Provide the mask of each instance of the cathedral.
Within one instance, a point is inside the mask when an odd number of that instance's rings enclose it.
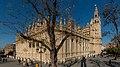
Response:
[[[61,18],[60,17],[59,26],[57,24],[55,28],[56,29],[55,31],[56,47],[59,46],[56,44],[59,44],[63,38],[65,34],[60,33],[62,32],[57,31],[57,29],[64,30],[65,28],[65,30],[74,34],[78,36],[71,36],[66,39],[63,45],[59,51],[57,57],[58,57],[58,61],[64,61],[69,58],[81,58],[81,56],[89,57],[95,55],[97,55],[101,53],[102,40],[101,33],[101,24],[100,17],[98,13],[98,9],[96,5],[95,7],[93,20],[92,18],[90,22],[90,23],[87,24],[85,28],[81,28],[81,27],[82,26],[78,25],[73,24],[75,23],[74,20],[70,19],[69,19],[67,23],[66,20]],[[50,62],[50,55],[49,51],[45,48],[41,46],[41,43],[39,43],[31,41],[25,40],[21,37],[18,34],[16,37],[16,58],[18,59],[25,60],[29,59],[37,61]],[[36,38],[36,39],[44,41],[49,47],[49,40],[48,35],[46,29],[46,22],[45,20],[41,21],[39,20],[38,22],[32,25],[30,25],[28,31],[26,33],[31,35],[31,37]]]

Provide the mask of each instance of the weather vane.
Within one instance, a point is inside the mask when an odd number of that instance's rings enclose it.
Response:
[[[95,4],[94,6],[96,7],[98,5]]]

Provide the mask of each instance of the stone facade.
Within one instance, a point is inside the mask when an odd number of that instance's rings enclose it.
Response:
[[[8,52],[15,52],[16,48],[15,49],[15,44],[8,44],[4,47],[5,55],[8,54],[10,53]]]
[[[56,48],[58,45],[64,37],[66,35],[64,34],[59,31],[57,31],[58,29],[61,30],[65,30],[74,34],[78,36],[71,36],[68,38],[67,39],[64,43],[58,54],[58,60],[63,61],[68,58],[80,58],[82,56],[90,56],[94,54],[95,55],[100,54],[101,52],[102,39],[101,38],[101,25],[100,16],[98,14],[98,10],[96,6],[95,5],[94,17],[95,18],[91,19],[90,23],[86,25],[86,27],[85,28],[81,28],[79,24],[77,27],[75,24],[74,26],[74,20],[70,19],[68,20],[68,24],[65,19],[60,18],[60,23],[58,27],[57,23],[55,28],[56,44]],[[37,49],[42,46],[40,45],[42,44],[35,42],[22,39],[19,35],[16,38],[16,58],[25,59],[25,58],[27,59],[29,58],[33,60],[41,60],[41,56],[42,57],[42,61],[47,62],[51,61],[50,60],[49,55],[50,57],[50,54],[48,50],[43,47],[38,50],[39,52],[39,50],[43,51],[41,53],[37,52],[36,48]],[[42,40],[49,46],[49,39],[48,35],[46,31],[46,21],[44,20],[42,21],[38,20],[38,23],[32,24],[34,25],[29,26],[28,32],[25,34],[29,34],[32,37],[37,39]]]
[[[117,46],[117,44],[113,43],[109,43],[103,46],[106,48],[104,49],[108,48],[112,48]]]

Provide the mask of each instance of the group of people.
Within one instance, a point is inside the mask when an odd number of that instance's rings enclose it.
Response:
[[[28,62],[24,61],[22,62],[20,61],[22,60],[18,59],[19,64],[22,63],[23,64],[23,67],[33,67],[34,65],[32,61]],[[86,58],[83,56],[81,60],[81,67],[87,67],[86,62]],[[49,67],[52,65],[50,64],[49,64]]]
[[[22,61],[23,67],[33,67],[33,62],[31,61],[28,62],[24,61],[23,62]],[[18,59],[19,65],[21,62],[21,61],[22,60]]]

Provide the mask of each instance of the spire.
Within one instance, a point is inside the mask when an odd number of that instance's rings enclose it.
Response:
[[[93,24],[93,19],[91,19],[90,24]]]
[[[42,24],[41,20],[38,16],[38,21],[37,26],[41,26]]]
[[[40,16],[38,16],[37,20],[38,18],[38,23],[42,22],[41,21]]]
[[[86,27],[89,27],[89,23],[88,24],[87,22]]]
[[[41,21],[39,17],[38,20],[39,23]]]
[[[95,9],[94,14],[94,18],[97,17],[98,17],[98,9],[95,3]]]
[[[60,28],[62,28],[62,16],[60,19]]]
[[[47,21],[44,19],[43,20],[43,24],[45,28],[47,24]]]
[[[80,27],[80,25],[79,23],[77,28],[78,28],[79,31]]]
[[[73,28],[74,26],[74,20],[70,18],[68,20],[68,27]]]
[[[76,31],[77,29],[77,27],[75,23],[74,28]]]
[[[66,26],[66,19],[64,19],[64,26]]]
[[[60,26],[62,26],[62,16],[60,19]]]

